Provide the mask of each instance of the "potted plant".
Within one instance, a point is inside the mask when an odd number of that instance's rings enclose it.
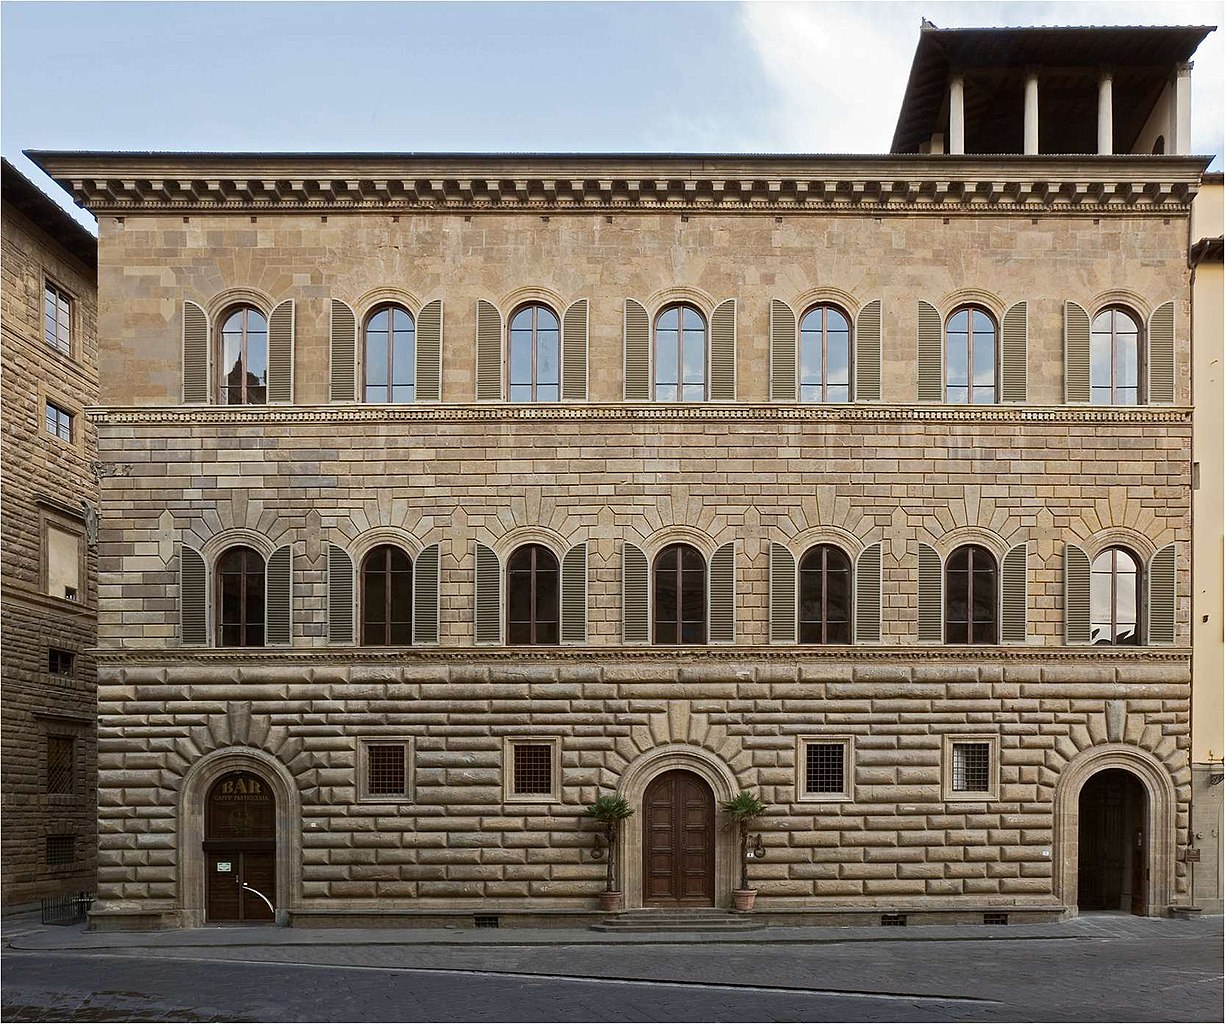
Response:
[[[597,798],[595,802],[587,808],[585,813],[594,819],[602,829],[607,851],[606,891],[599,896],[601,910],[608,912],[620,911],[622,902],[622,894],[618,886],[615,866],[617,839],[621,822],[631,816],[635,812],[623,798],[612,795],[605,795]]]
[[[738,830],[741,869],[740,874],[740,887],[732,892],[734,909],[739,912],[751,911],[755,905],[756,890],[749,887],[748,878],[748,863],[750,856],[750,833],[752,822],[763,814],[766,809],[765,805],[750,792],[745,790],[732,799],[721,802],[721,808],[729,817],[730,821]]]

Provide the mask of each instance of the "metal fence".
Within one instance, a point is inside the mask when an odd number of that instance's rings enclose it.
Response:
[[[41,899],[41,922],[45,925],[69,925],[83,922],[94,898],[92,893],[83,891],[73,894]]]

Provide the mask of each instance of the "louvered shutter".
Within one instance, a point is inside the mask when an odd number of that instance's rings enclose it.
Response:
[[[633,299],[626,298],[624,304],[624,400],[629,401],[650,401],[652,397],[650,373],[650,324],[646,309]]]
[[[421,308],[417,321],[416,333],[415,400],[425,402],[440,402],[441,398],[443,303],[441,299],[435,299]]]
[[[795,401],[798,396],[797,373],[797,318],[790,306],[782,300],[774,298],[770,306],[770,397],[772,401]]]
[[[1148,403],[1173,403],[1175,399],[1174,305],[1172,301],[1161,304],[1150,316],[1148,328]]]
[[[268,321],[268,346],[267,391],[268,403],[292,404],[293,394],[295,312],[294,300],[290,299],[282,302],[273,308]]]
[[[1078,546],[1068,543],[1064,549],[1064,638],[1067,645],[1088,644],[1091,640],[1091,563],[1086,552]]]
[[[855,389],[854,400],[859,401],[881,401],[881,379],[882,305],[880,300],[873,300],[865,305],[859,314],[856,323],[855,350]]]
[[[1027,302],[1021,300],[1005,310],[1001,331],[1001,401],[1008,403],[1024,403],[1027,399],[1028,319],[1027,314]]]
[[[1090,370],[1091,328],[1089,315],[1086,310],[1075,302],[1067,301],[1064,307],[1064,337],[1065,379],[1064,396],[1066,404],[1088,403],[1090,399]]]
[[[413,596],[413,644],[434,645],[439,644],[440,622],[440,546],[436,543],[424,548],[419,554],[413,568],[414,577]]]
[[[563,401],[585,402],[588,397],[588,299],[575,300],[564,312],[562,326],[562,367],[561,396]]]
[[[356,317],[353,309],[341,300],[333,299],[331,303],[330,324],[330,378],[329,397],[331,401],[353,401],[356,394],[356,360],[357,332]]]
[[[327,631],[329,643],[335,645],[353,644],[354,638],[354,565],[351,557],[341,546],[329,543],[327,562]]]
[[[918,546],[918,573],[917,577],[918,597],[918,639],[920,643],[942,643],[944,639],[943,622],[943,567],[938,551],[921,542]]]
[[[209,327],[207,315],[202,307],[191,301],[183,301],[183,401],[187,404],[201,404],[209,402],[210,388],[210,356]]]
[[[855,643],[879,643],[881,638],[882,572],[882,544],[878,542],[865,548],[856,562],[855,579]]]
[[[1028,552],[1026,542],[1013,547],[1006,553],[1002,563],[1001,608],[1001,641],[1007,644],[1013,643],[1022,644],[1027,642]]]
[[[493,304],[485,300],[477,300],[477,373],[476,396],[479,401],[496,401],[503,399],[502,319],[499,311]]]
[[[484,544],[476,543],[475,591],[475,643],[480,644],[500,644],[502,640],[501,619],[501,566],[496,552]]]
[[[650,642],[649,615],[649,570],[645,553],[633,544],[622,542],[622,614],[623,642],[627,644],[645,644]]]
[[[721,303],[714,309],[711,320],[710,373],[709,398],[713,401],[734,401],[736,397],[736,300],[730,299]]]
[[[292,640],[292,549],[287,544],[273,552],[268,559],[266,567],[266,623],[265,632],[267,644],[271,646],[289,646]]]
[[[1176,601],[1176,570],[1175,547],[1171,544],[1157,551],[1150,562],[1148,574],[1148,622],[1147,643],[1152,644],[1171,644],[1175,643]]]
[[[736,592],[735,551],[734,542],[728,542],[717,549],[711,557],[709,573],[709,644],[731,644],[735,642],[735,602]]]
[[[184,645],[205,645],[207,641],[207,572],[204,559],[200,552],[182,544],[179,551],[179,598],[180,642]]]
[[[797,602],[796,598],[797,570],[795,557],[785,545],[771,543],[769,553],[769,638],[771,643],[795,644],[797,639]]]
[[[563,557],[561,568],[561,640],[563,644],[585,644],[587,640],[587,612],[588,592],[587,543],[580,543],[569,549]]]
[[[917,397],[919,402],[940,402],[944,401],[943,363],[944,359],[943,327],[939,311],[930,303],[920,300],[918,304],[917,337]]]

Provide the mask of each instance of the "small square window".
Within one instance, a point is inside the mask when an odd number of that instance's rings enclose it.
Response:
[[[47,433],[67,443],[72,443],[73,437],[74,417],[72,413],[47,399],[45,407],[45,425]]]
[[[71,736],[47,735],[46,791],[50,794],[71,795],[75,789],[75,739]]]
[[[72,298],[62,289],[50,282],[45,282],[44,303],[44,339],[49,346],[66,355],[71,354]]]
[[[796,786],[798,799],[805,801],[851,800],[850,771],[851,741],[849,737],[822,737],[801,737],[797,742],[797,775]]]
[[[996,741],[995,737],[953,737],[945,736],[945,798],[949,800],[978,800],[995,799],[997,791],[998,761]]]
[[[75,836],[69,835],[50,835],[45,837],[45,862],[48,866],[73,864],[76,859],[76,847]]]
[[[80,586],[84,573],[84,559],[85,547],[83,533],[69,526],[69,520],[57,516],[54,520],[45,515],[43,522],[43,564],[45,592],[54,597],[76,602],[81,600]]]
[[[549,802],[559,800],[559,775],[560,741],[556,738],[516,737],[507,739],[504,750],[504,799],[509,802]]]
[[[412,745],[410,740],[397,738],[360,741],[359,760],[360,786],[359,799],[386,802],[394,802],[411,799],[412,785]]]
[[[52,675],[70,677],[74,675],[75,663],[75,653],[70,651],[56,648],[48,648],[48,672]]]

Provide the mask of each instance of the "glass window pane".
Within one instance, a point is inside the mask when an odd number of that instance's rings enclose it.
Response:
[[[531,306],[520,309],[513,317],[510,325],[512,330],[522,330],[530,332],[533,325],[533,310]]]
[[[827,401],[831,403],[847,403],[850,401],[849,392],[849,387],[844,385],[830,385],[827,390]]]
[[[678,383],[678,351],[679,341],[677,332],[660,328],[657,332],[656,361],[656,372],[655,376],[657,384],[673,384]]]
[[[1121,386],[1133,388],[1138,385],[1138,374],[1137,341],[1134,335],[1129,337],[1125,335],[1117,338],[1117,346],[1116,383]]]
[[[686,331],[684,335],[683,370],[683,384],[702,384],[705,380],[705,332]]]
[[[994,334],[994,326],[993,322],[988,314],[981,310],[977,309],[973,310],[974,322],[973,330],[976,334],[981,333],[987,333]]]
[[[656,401],[677,401],[679,393],[677,386],[673,385],[657,385],[656,390]]]
[[[969,327],[969,312],[965,309],[961,309],[954,313],[949,322],[949,332],[968,333]]]
[[[946,367],[946,380],[950,391],[955,387],[964,387],[969,383],[968,376],[968,353],[967,344],[968,340],[966,335],[950,332],[948,336]]]
[[[365,368],[367,385],[388,385],[388,357],[387,336],[385,332],[372,330],[367,332],[366,349],[366,363]]]
[[[559,339],[556,331],[543,331],[538,334],[537,345],[537,359],[536,380],[538,384],[557,384],[559,380]]]
[[[684,319],[684,328],[686,332],[694,330],[699,330],[704,331],[705,325],[704,321],[700,313],[692,307],[686,306],[683,307]]]
[[[394,343],[392,369],[393,368],[392,384],[413,384],[415,376],[415,331],[397,331],[393,336]]]
[[[658,320],[658,328],[661,330],[670,330],[675,332],[679,330],[679,309],[676,307],[672,307],[661,314]]]
[[[995,379],[995,341],[994,330],[982,333],[976,332],[974,336],[973,361],[974,379],[973,384],[978,385],[994,385]]]
[[[557,318],[549,308],[542,306],[537,307],[537,322],[538,330],[542,332],[547,331],[557,332],[559,329],[559,323]]]
[[[560,400],[560,389],[558,385],[553,384],[547,385],[539,385],[536,390],[536,400],[542,402],[555,402]]]
[[[830,384],[849,385],[849,335],[842,332],[830,332],[827,341],[827,379]]]
[[[510,351],[510,380],[513,385],[530,385],[532,381],[532,336],[530,331],[526,332],[517,330],[511,332]]]

